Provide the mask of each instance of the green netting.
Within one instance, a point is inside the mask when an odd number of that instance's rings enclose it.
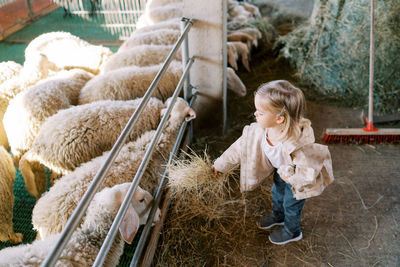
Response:
[[[291,61],[297,70],[300,77],[314,86],[316,90],[327,96],[341,101],[351,106],[360,107],[368,107],[369,59],[369,40],[370,28],[369,1],[349,0],[317,0],[311,20],[299,27],[290,34],[283,37],[278,41],[278,46],[285,45],[280,54]],[[383,0],[377,0],[375,6],[375,71],[374,94],[374,109],[381,113],[393,113],[399,111],[400,89],[400,61],[398,55],[400,48],[400,0],[387,1]]]
[[[36,199],[28,193],[25,187],[24,181],[21,174],[17,168],[16,175],[13,192],[15,196],[13,214],[13,225],[14,231],[18,233],[22,233],[24,237],[23,239],[23,243],[30,243],[36,239],[36,233],[33,229],[32,220],[32,212]],[[6,242],[0,242],[0,249],[5,247],[14,246],[8,241]]]

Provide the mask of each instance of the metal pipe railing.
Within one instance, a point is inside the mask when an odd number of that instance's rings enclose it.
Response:
[[[162,77],[166,71],[173,57],[193,24],[193,20],[189,20],[189,22],[168,56],[164,62],[163,66],[157,74],[136,110],[130,119],[114,145],[105,161],[98,172],[84,195],[68,221],[57,242],[48,256],[41,266],[46,267],[54,266],[68,242],[77,226],[84,215],[92,199],[97,192],[105,177],[115,160],[122,147],[126,142],[129,135],[136,123],[140,115],[143,111],[155,89],[158,85]]]
[[[183,46],[181,50],[182,50],[182,63],[184,67],[187,64],[189,56],[188,49],[188,38],[185,38]],[[190,74],[188,74],[186,81],[185,79],[184,88],[184,98],[187,102],[191,97],[190,78]],[[186,18],[182,18],[181,23],[181,31],[183,31],[186,26],[188,22],[188,19]]]
[[[177,155],[177,151],[179,147],[188,123],[186,120],[182,124],[177,136],[176,141],[172,150],[167,164],[159,185],[156,193],[154,197],[154,203],[150,212],[146,223],[136,247],[135,252],[131,261],[130,267],[134,267],[138,266],[140,258],[142,255],[144,247],[151,229],[155,214],[159,206],[161,199],[161,192],[165,183],[165,179],[168,173],[168,169],[173,159]],[[195,93],[191,99],[190,106],[192,106],[196,98]]]
[[[93,266],[102,266],[112,245],[114,241],[120,225],[128,209],[130,203],[133,197],[139,183],[144,173],[151,156],[159,139],[161,135],[162,130],[164,129],[170,113],[183,86],[184,81],[194,60],[195,59],[191,58],[188,63],[176,88],[170,102],[166,112],[163,116],[154,136],[147,149],[143,159],[139,167],[128,191],[112,225],[102,246],[97,256]]]

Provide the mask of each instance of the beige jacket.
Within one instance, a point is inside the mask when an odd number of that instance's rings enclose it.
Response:
[[[316,144],[311,123],[308,119],[301,120],[302,134],[298,143],[287,141],[283,142],[282,147],[282,151],[286,164],[278,169],[278,173],[282,176],[287,178],[292,187],[293,194],[296,199],[302,199],[316,196],[322,193],[326,186],[333,182],[332,163],[330,153],[327,146]],[[264,137],[265,130],[256,123],[253,123],[244,127],[242,136],[231,145],[214,163],[215,169],[222,173],[227,172],[240,165],[240,185],[241,191],[248,191],[254,189],[269,176],[273,173],[274,168],[269,161],[262,148],[261,142]]]

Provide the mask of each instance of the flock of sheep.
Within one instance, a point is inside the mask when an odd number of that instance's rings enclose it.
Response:
[[[38,266],[47,256],[77,205],[131,116],[137,108],[143,96],[180,35],[180,21],[183,3],[179,0],[153,0],[147,2],[145,11],[138,22],[137,29],[114,54],[108,48],[93,45],[67,32],[52,32],[43,34],[30,42],[25,51],[25,61],[23,66],[11,61],[0,63],[0,213],[0,241],[10,241],[15,244],[20,243],[24,237],[12,229],[12,214],[14,198],[12,191],[15,175],[14,165],[20,169],[27,191],[37,199],[32,215],[33,226],[38,232],[38,240],[32,244],[3,249],[0,253],[0,266]],[[182,74],[181,50],[179,50],[166,73],[108,173],[100,191],[90,205],[86,217],[67,246],[60,259],[65,264],[88,266],[92,265],[111,224],[127,190],[127,185],[134,177],[149,144]],[[115,266],[122,252],[123,243],[121,236],[127,241],[131,241],[139,223],[144,223],[147,215],[142,213],[151,202],[152,196],[159,183],[161,166],[165,165],[178,131],[183,120],[193,119],[196,115],[185,100],[178,98],[168,119],[167,124],[132,202],[134,220],[120,228],[121,235],[117,239],[107,260],[107,265]],[[228,60],[232,67],[228,69],[228,88],[242,96],[246,94],[246,88],[232,68],[237,69],[239,57],[245,69],[251,70],[248,63],[251,46],[256,46],[261,34],[256,28],[240,27],[259,13],[257,8],[249,4],[240,4],[233,0],[228,0],[229,13]],[[50,170],[52,187],[46,193],[46,178],[44,167]]]

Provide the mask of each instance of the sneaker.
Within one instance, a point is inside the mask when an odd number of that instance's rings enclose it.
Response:
[[[289,232],[284,228],[284,227],[280,229],[273,232],[269,235],[269,239],[271,243],[279,245],[283,245],[290,242],[302,240],[302,232],[298,233],[300,234],[295,235]]]
[[[276,225],[284,225],[284,221],[283,219],[281,220],[277,219],[273,212],[269,214],[270,215],[264,216],[259,219],[257,224],[260,229],[269,229]]]

